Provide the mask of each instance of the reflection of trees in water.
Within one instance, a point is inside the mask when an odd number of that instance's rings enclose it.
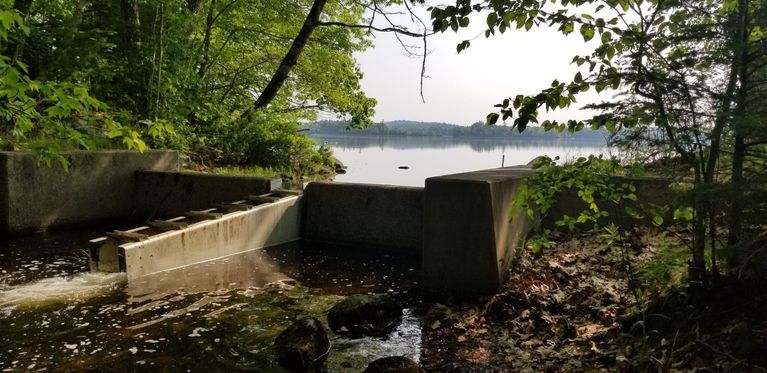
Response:
[[[592,148],[601,148],[606,146],[605,141],[589,141],[569,139],[535,138],[535,137],[496,139],[469,138],[453,137],[387,137],[365,136],[346,136],[342,135],[328,136],[318,136],[311,136],[320,143],[345,151],[352,150],[360,150],[370,148],[377,148],[381,150],[388,148],[401,150],[420,149],[445,149],[468,146],[472,150],[478,152],[488,152],[512,150],[531,149],[546,147],[581,148],[585,147]]]

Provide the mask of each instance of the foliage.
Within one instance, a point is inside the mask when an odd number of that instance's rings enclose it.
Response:
[[[572,230],[579,226],[590,224],[597,230],[600,222],[610,215],[604,207],[604,203],[622,205],[629,216],[640,218],[645,217],[638,208],[637,200],[636,187],[626,179],[620,180],[618,176],[636,177],[642,173],[641,166],[623,166],[615,159],[605,159],[600,156],[589,156],[588,158],[580,157],[570,164],[557,165],[559,158],[551,159],[547,157],[539,157],[533,166],[536,171],[526,179],[513,199],[511,214],[525,213],[536,222],[536,227],[546,217],[558,197],[563,193],[570,191],[576,192],[579,200],[587,207],[575,217],[564,214],[556,220],[555,225]],[[658,216],[653,219],[663,219]]]
[[[306,9],[314,3],[310,0],[272,1],[213,0],[112,0],[108,1],[4,0],[2,53],[4,84],[14,84],[7,89],[21,92],[19,102],[10,104],[25,108],[17,130],[2,133],[2,147],[22,149],[19,134],[28,134],[24,118],[31,118],[42,131],[33,131],[43,152],[53,154],[62,149],[119,146],[116,141],[103,141],[92,144],[79,135],[95,132],[99,124],[107,138],[118,135],[124,146],[141,149],[146,146],[167,147],[191,153],[193,159],[207,163],[249,162],[272,167],[285,167],[303,152],[309,153],[309,158],[322,158],[310,141],[298,132],[298,122],[315,119],[318,111],[333,113],[363,127],[369,123],[375,102],[361,91],[359,83],[362,75],[352,54],[369,47],[369,32],[362,26],[368,22],[365,3],[342,0],[327,1],[322,12],[323,27],[316,27],[285,82],[267,106],[253,111],[253,104],[278,68],[306,17]],[[57,117],[41,114],[55,124],[43,123],[29,107],[54,111]],[[54,146],[52,140],[67,143]],[[70,113],[74,120],[64,120]]]
[[[503,100],[487,118],[487,124],[513,119],[512,126],[523,132],[531,123],[537,123],[539,111],[560,109],[575,104],[578,94],[592,90],[598,93],[611,89],[614,94],[607,101],[586,106],[598,110],[598,114],[585,121],[543,121],[540,125],[549,130],[574,132],[586,128],[604,128],[617,133],[613,140],[636,154],[650,159],[677,158],[685,167],[683,176],[693,185],[690,204],[692,208],[692,240],[691,283],[699,288],[707,283],[709,270],[716,274],[716,247],[706,242],[717,242],[718,227],[727,223],[728,245],[740,252],[754,232],[744,221],[747,209],[739,196],[756,197],[761,173],[748,159],[764,165],[764,158],[753,151],[764,144],[765,77],[767,73],[767,41],[763,31],[767,22],[767,5],[761,0],[690,1],[686,2],[648,0],[555,0],[551,2],[504,0],[467,1],[457,0],[454,4],[432,8],[433,27],[439,32],[468,26],[472,12],[486,14],[486,37],[513,29],[554,28],[564,35],[579,34],[585,44],[594,46],[592,54],[573,56],[572,62],[580,68],[570,81],[553,81],[549,87],[533,95],[520,94]],[[722,178],[721,155],[731,150],[733,156],[725,171],[732,175],[728,178]],[[457,45],[459,53],[470,46],[469,40]],[[707,246],[713,259],[709,266],[706,261]],[[727,190],[739,190],[739,194],[725,194]],[[726,215],[719,211],[729,209]]]
[[[213,169],[213,173],[244,175],[263,177],[271,177],[269,178],[279,177],[282,172],[284,171],[280,170],[271,168],[267,168],[256,166],[227,166],[223,167],[218,167]]]
[[[0,150],[31,150],[37,157],[38,162],[50,166],[54,160],[65,169],[69,166],[67,160],[58,154],[58,150],[69,148],[91,149],[120,140],[126,148],[142,151],[147,147],[138,132],[117,122],[107,111],[109,107],[102,102],[92,97],[85,85],[68,82],[34,80],[30,76],[30,71],[28,65],[12,57],[0,54]],[[30,30],[25,24],[20,14],[6,7],[0,7],[0,47],[7,47],[9,40],[14,34],[29,35]],[[156,128],[151,128],[153,134],[159,134]]]
[[[654,295],[664,294],[672,289],[682,286],[685,282],[687,273],[686,264],[689,259],[689,252],[687,248],[677,242],[666,232],[661,232],[656,236],[657,241],[651,253],[637,264],[636,269],[636,273],[641,286]]]

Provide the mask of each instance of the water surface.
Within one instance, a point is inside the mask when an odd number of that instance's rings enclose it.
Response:
[[[252,251],[142,278],[127,284],[124,274],[89,273],[83,247],[96,233],[92,231],[68,232],[0,240],[0,371],[240,371],[279,372],[271,346],[275,337],[294,320],[304,316],[313,316],[323,320],[328,309],[348,294],[389,292],[406,304],[402,324],[387,339],[367,338],[351,339],[331,334],[332,351],[326,366],[329,371],[361,371],[370,361],[384,356],[405,355],[419,359],[421,335],[420,318],[411,311],[417,302],[419,268],[417,258],[370,254],[360,250],[341,250],[329,247],[302,247],[291,245]]]
[[[315,135],[311,136],[333,150],[334,155],[348,167],[347,173],[336,177],[336,181],[414,186],[423,186],[425,179],[429,177],[506,166],[526,164],[537,156],[546,155],[553,158],[557,156],[564,160],[585,156],[605,153],[607,149],[604,141],[576,141],[566,138],[501,138],[475,139],[435,137],[380,137]]]

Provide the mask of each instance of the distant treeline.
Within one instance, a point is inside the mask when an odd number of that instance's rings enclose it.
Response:
[[[507,125],[487,125],[483,122],[477,122],[468,127],[449,123],[433,122],[421,122],[401,120],[386,122],[375,123],[364,129],[351,129],[349,121],[335,121],[325,120],[306,124],[304,128],[315,134],[356,135],[398,137],[416,136],[427,137],[489,138],[529,138],[533,137],[540,138],[570,138],[578,140],[604,141],[609,133],[603,130],[585,130],[572,134],[565,132],[547,131],[539,127],[529,127],[521,133]]]

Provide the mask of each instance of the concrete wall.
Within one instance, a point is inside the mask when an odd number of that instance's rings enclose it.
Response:
[[[150,218],[171,218],[180,215],[189,210],[197,210],[214,207],[220,203],[231,202],[243,199],[246,195],[255,195],[264,194],[281,185],[281,179],[275,179],[238,175],[214,174],[195,172],[163,172],[148,171],[137,173],[133,217],[142,220]]]
[[[666,179],[654,178],[632,178],[616,177],[614,181],[621,184],[628,183],[636,187],[637,200],[650,207],[669,207],[664,217],[665,222],[671,222],[678,196],[669,187],[670,181]],[[576,190],[568,190],[559,193],[555,198],[556,200],[542,221],[542,226],[546,228],[556,228],[555,222],[565,214],[572,217],[576,217],[584,210],[588,209],[588,205],[578,196]],[[642,207],[632,201],[625,200],[618,204],[602,200],[597,200],[598,207],[609,213],[608,217],[604,219],[605,223],[609,222],[625,227],[629,227],[639,224],[651,224],[652,216],[648,213],[646,219],[638,220],[631,217],[625,212],[627,205],[639,211]],[[584,229],[591,229],[594,224],[585,224]]]
[[[417,253],[421,250],[423,239],[423,188],[382,185],[341,183],[312,182],[304,190],[306,208],[305,213],[304,239],[308,241],[327,242],[364,247],[377,247],[406,250]]]
[[[50,168],[45,166],[37,167],[32,153],[0,152],[0,231],[14,233],[43,230],[55,226],[81,224],[102,220],[123,218],[131,214],[134,189],[134,173],[138,170],[176,170],[178,166],[178,153],[173,151],[149,150],[143,153],[128,151],[111,150],[107,151],[73,151],[61,153],[70,162],[69,173],[56,165]]]
[[[300,240],[301,210],[301,195],[284,198],[276,202],[259,205],[250,210],[226,214],[222,218],[195,223],[182,230],[171,231],[152,236],[144,241],[120,245],[118,249],[124,257],[128,279],[132,280],[143,276],[265,247],[273,246]],[[102,256],[99,260],[111,260]]]
[[[463,298],[496,293],[501,287],[506,277],[507,270],[523,247],[530,225],[526,215],[521,214],[512,218],[509,214],[509,207],[524,177],[530,174],[531,170],[525,167],[509,167],[430,178],[426,180],[424,216],[423,271],[422,291],[427,297],[440,299]]]

